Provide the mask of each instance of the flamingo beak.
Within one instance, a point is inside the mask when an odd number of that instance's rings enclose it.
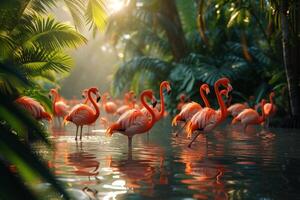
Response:
[[[152,107],[155,108],[157,104],[157,101],[156,100],[152,102]]]
[[[85,98],[85,95],[82,94],[82,98]]]
[[[52,95],[51,97],[51,94],[48,94],[49,99],[51,99]]]
[[[97,96],[97,102],[99,102],[101,98],[100,96]]]
[[[210,89],[208,88],[205,89],[206,94],[209,94],[210,93]]]
[[[168,91],[167,89],[167,94],[170,95],[172,91],[170,88]]]
[[[231,92],[233,89],[232,85],[229,83],[228,84],[227,88],[228,92]]]

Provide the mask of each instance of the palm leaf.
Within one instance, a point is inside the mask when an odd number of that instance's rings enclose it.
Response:
[[[11,54],[11,53],[14,48],[14,43],[12,39],[4,33],[2,33],[0,32],[0,61],[6,58],[7,58],[8,55]]]
[[[98,29],[99,31],[103,31],[106,25],[107,16],[106,13],[106,8],[103,0],[88,0],[87,10],[86,11],[85,15],[87,23],[90,25],[90,29]]]
[[[18,30],[15,36],[16,38],[20,38],[20,42],[22,46],[27,48],[32,47],[37,47],[51,50],[56,49],[54,50],[66,48],[75,48],[87,42],[87,40],[73,28],[69,25],[59,22],[55,21],[53,17],[49,16],[45,17],[42,17],[38,15],[27,15],[22,18],[22,23],[18,26]]]
[[[42,74],[40,73],[51,70],[57,72],[64,72],[69,71],[73,64],[72,58],[68,55],[60,51],[54,51],[50,53],[45,51],[42,49],[35,49],[37,50],[29,49],[25,49],[17,54],[15,59],[17,63],[21,64],[22,68],[23,71],[27,74],[31,76],[37,76]]]

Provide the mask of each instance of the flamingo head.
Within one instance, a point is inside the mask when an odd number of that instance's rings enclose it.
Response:
[[[180,94],[180,97],[179,98],[181,102],[184,102],[186,97],[186,95],[184,94]]]
[[[87,91],[90,92],[96,95],[96,99],[98,103],[99,102],[101,98],[99,92],[99,91],[96,87],[92,87]]]
[[[216,84],[220,84],[227,89],[228,93],[232,91],[233,87],[231,86],[230,81],[228,78],[223,78],[219,79],[216,83]]]
[[[82,92],[82,98],[86,98],[86,97],[88,93],[88,89],[84,89]]]
[[[208,84],[202,84],[200,88],[205,91],[206,94],[209,94],[210,92],[210,90]]]
[[[49,95],[50,100],[52,97],[53,96],[58,94],[57,89],[54,89],[54,88],[50,90],[48,95]]]
[[[155,108],[157,104],[157,100],[153,94],[151,101],[153,109],[154,108]]]
[[[271,97],[269,98],[274,98],[275,97],[275,93],[276,92],[272,91],[269,96]]]
[[[171,87],[169,82],[167,81],[163,81],[162,83],[161,81],[160,87],[166,87],[167,92],[168,96],[171,92]]]

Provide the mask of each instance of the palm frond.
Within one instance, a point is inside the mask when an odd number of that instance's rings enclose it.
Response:
[[[195,2],[190,2],[188,3],[184,0],[176,0],[176,4],[180,15],[182,26],[183,24],[183,28],[185,31],[185,33],[188,33],[193,31],[197,29],[197,25],[196,21],[197,17],[197,13],[196,9],[197,6]]]
[[[133,84],[127,80],[132,80],[132,78],[136,76],[140,76],[139,72],[146,73],[147,73],[147,76],[151,74],[156,77],[151,79],[156,81],[158,80],[163,80],[169,72],[171,69],[171,65],[168,63],[162,60],[156,58],[144,57],[140,56],[142,57],[136,57],[122,64],[118,69],[114,76],[113,89],[115,94],[118,94],[125,89],[130,89],[128,88],[134,87],[140,89],[144,89],[137,86],[139,85],[143,86],[142,85],[147,82],[149,83],[150,79],[140,79],[134,84]]]
[[[16,65],[10,62],[8,63],[1,63],[0,61],[0,92],[4,94],[10,94],[14,93],[19,89],[23,89],[31,85],[31,83],[28,79],[23,71],[19,69]]]
[[[40,76],[42,72],[43,72],[51,70],[57,72],[65,72],[69,71],[73,64],[73,62],[72,58],[68,55],[60,51],[56,51],[50,52],[50,53],[42,49],[24,49],[26,50],[21,51],[17,54],[15,59],[17,63],[21,65],[23,71],[27,74],[31,76]]]
[[[52,49],[75,48],[87,42],[87,40],[73,28],[69,25],[57,21],[51,16],[44,17],[37,15],[27,15],[22,18],[22,23],[18,26],[18,31],[15,36],[16,38],[20,38],[20,42],[22,46],[27,48],[32,47],[37,47],[52,50]]]
[[[49,9],[56,6],[57,2],[57,0],[31,0],[29,3],[29,4],[26,9],[30,11],[34,11],[36,12],[46,14]]]
[[[86,22],[90,25],[90,29],[94,29],[92,30],[98,29],[99,31],[103,31],[106,25],[107,17],[107,13],[105,4],[103,0],[88,0],[88,3],[86,13],[85,12]]]
[[[0,61],[4,59],[10,54],[11,54],[11,53],[14,48],[14,43],[12,39],[4,33],[2,33],[0,32]]]

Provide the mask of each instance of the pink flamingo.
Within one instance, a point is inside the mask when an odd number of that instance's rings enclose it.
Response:
[[[96,121],[100,114],[100,112],[98,106],[98,105],[92,97],[91,94],[97,95],[96,96],[97,103],[100,99],[100,97],[98,89],[94,87],[93,87],[88,90],[88,98],[92,105],[94,106],[95,110],[95,111],[90,107],[85,104],[80,104],[73,107],[73,108],[65,118],[65,121],[69,121],[74,123],[76,126],[76,135],[75,140],[77,140],[78,130],[79,125],[81,127],[80,134],[80,141],[82,138],[82,130],[84,125],[88,125],[92,124]]]
[[[56,89],[51,89],[49,95],[50,97],[53,96],[53,100],[52,104],[54,116],[55,116],[58,120],[61,127],[61,122],[60,118],[64,119],[63,118],[68,114],[69,107],[61,98],[59,94]]]
[[[260,116],[257,111],[251,108],[250,108],[243,110],[241,113],[232,120],[232,124],[236,124],[237,122],[241,122],[244,126],[244,131],[246,131],[247,126],[250,125],[254,125],[263,123],[265,120],[265,113],[263,108],[262,110],[262,115]],[[264,107],[265,103],[265,99],[264,98],[261,102],[261,106],[262,108]]]
[[[241,103],[236,103],[230,106],[229,107],[227,110],[229,114],[230,114],[234,117],[235,117],[245,109],[249,108],[249,106],[245,104]]]
[[[273,98],[275,97],[275,93],[273,92],[272,91],[269,95],[269,100],[270,102],[265,104],[262,108],[263,108],[265,114],[266,122],[266,126],[269,127],[269,121],[270,117],[274,116],[277,111],[277,108],[274,102]]]
[[[116,103],[115,103],[112,101],[107,101],[107,97],[110,95],[107,93],[105,93],[101,96],[103,96],[102,100],[102,104],[106,113],[111,114],[115,114],[117,110],[117,106]]]
[[[37,101],[34,99],[26,96],[22,96],[15,100],[16,103],[29,113],[31,114],[31,116],[37,120],[41,120],[45,119],[49,121],[52,119],[51,115],[45,111],[44,107]]]
[[[131,92],[125,93],[124,98],[124,105],[118,108],[116,112],[119,115],[121,115],[127,111],[133,108],[134,108],[134,103],[133,101],[135,97],[135,95],[133,91],[129,91]]]
[[[148,116],[144,114],[141,110],[137,109],[132,109],[128,111],[121,115],[119,119],[109,127],[106,131],[107,135],[111,137],[114,132],[118,132],[128,137],[128,147],[129,151],[131,151],[132,145],[132,137],[137,134],[141,134],[146,132],[151,129],[155,122],[155,115],[153,111],[146,102],[146,98],[152,99],[152,101],[156,102],[156,101],[151,90],[146,90],[144,91],[143,91],[140,98],[141,100],[142,105],[148,110],[151,115],[151,119],[149,120]]]
[[[168,81],[163,81],[162,83],[161,81],[160,88],[160,110],[159,110],[155,107],[154,106],[153,111],[155,114],[155,122],[159,121],[160,119],[164,117],[165,111],[165,105],[164,100],[163,89],[166,88],[168,94],[172,93],[171,92],[171,88],[170,85]],[[147,109],[144,107],[142,110],[143,113],[147,115],[148,115],[149,119],[151,116]]]
[[[202,106],[199,104],[195,102],[192,102],[185,104],[180,113],[175,116],[172,121],[172,126],[176,126],[179,121],[185,122],[182,128],[180,130],[176,132],[176,137],[178,134],[178,132],[180,132],[186,126],[188,121],[200,110],[202,110]],[[204,93],[209,94],[210,90],[208,85],[206,84],[202,84],[200,88],[200,95],[205,104],[206,107],[210,107],[210,105]]]
[[[203,108],[202,110],[196,113],[195,114],[188,123],[186,128],[189,135],[193,135],[191,134],[195,131],[199,131],[198,132],[197,134],[189,144],[188,147],[191,147],[192,144],[196,139],[202,132],[208,132],[212,130],[219,124],[227,117],[227,109],[219,91],[219,86],[222,85],[226,88],[228,92],[232,90],[229,79],[225,78],[222,78],[215,82],[214,87],[215,93],[217,97],[218,103],[220,107],[220,111],[212,109],[213,108],[207,107]]]

